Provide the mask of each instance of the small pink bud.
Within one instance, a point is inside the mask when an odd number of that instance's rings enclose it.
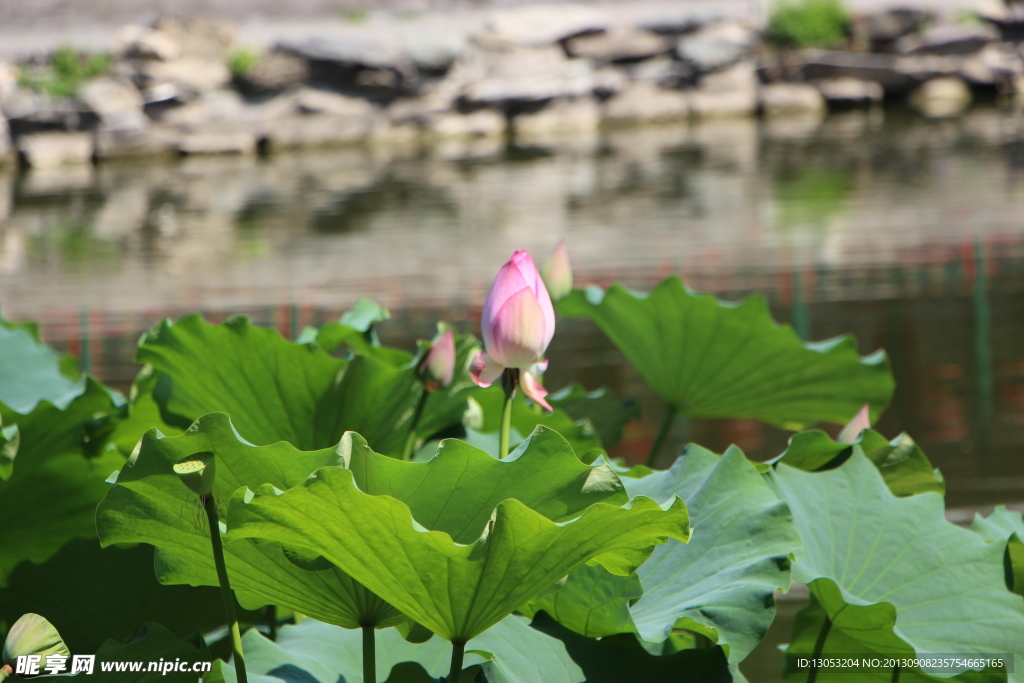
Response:
[[[869,407],[866,403],[860,410],[842,430],[836,440],[839,443],[844,443],[849,444],[854,442],[859,436],[863,430],[870,428],[870,422]]]
[[[482,320],[482,334],[487,355],[497,363],[507,368],[523,368],[531,365],[542,357],[554,335],[555,321],[553,306],[547,290],[528,252],[516,251],[509,262],[501,268],[491,288],[484,306]]]
[[[573,285],[573,277],[572,270],[565,245],[565,240],[561,239],[554,249],[550,257],[543,267],[543,279],[547,287],[552,300],[557,301],[562,299],[571,292]]]
[[[443,335],[436,339],[419,364],[418,371],[428,391],[434,391],[440,388],[447,388],[453,380],[456,358],[456,353],[454,337],[451,330],[447,330]]]

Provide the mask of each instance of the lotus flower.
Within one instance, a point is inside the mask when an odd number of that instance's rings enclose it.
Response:
[[[508,367],[520,369],[519,383],[525,395],[548,410],[552,410],[544,397],[548,394],[538,379],[548,365],[542,358],[554,334],[555,318],[550,296],[541,277],[528,252],[516,251],[509,262],[501,268],[491,288],[484,306],[482,318],[482,333],[485,350],[474,359],[470,369],[474,380],[482,387],[490,386]]]
[[[870,422],[869,407],[866,403],[860,410],[843,429],[836,440],[839,443],[844,443],[849,444],[854,442],[863,430],[870,428]]]
[[[573,276],[570,262],[567,254],[564,238],[558,243],[543,268],[543,279],[548,288],[552,300],[557,301],[561,300],[571,292],[573,285]]]
[[[447,330],[442,336],[436,339],[421,361],[417,369],[428,391],[432,391],[450,386],[453,379],[456,359],[456,353],[454,337],[451,330]]]

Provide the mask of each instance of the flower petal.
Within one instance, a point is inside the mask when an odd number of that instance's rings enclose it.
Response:
[[[554,411],[548,403],[545,398],[548,392],[534,375],[528,372],[520,372],[520,385],[525,396],[541,406],[549,412]]]
[[[528,367],[539,359],[546,349],[544,312],[536,297],[529,288],[525,288],[506,301],[495,317],[493,329],[492,345],[487,347],[487,352],[506,367],[523,368]]]
[[[843,429],[836,440],[839,443],[853,443],[864,429],[870,428],[870,422],[869,407],[866,403],[860,410]]]
[[[478,351],[470,365],[469,371],[474,382],[479,386],[485,388],[489,386],[500,377],[505,367],[497,362],[483,351]]]
[[[500,269],[488,294],[482,313],[482,334],[485,347],[489,351],[493,349],[493,330],[495,318],[508,299],[524,289],[529,289],[529,284],[513,261],[509,261]]]

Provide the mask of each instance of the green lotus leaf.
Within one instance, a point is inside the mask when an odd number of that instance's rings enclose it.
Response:
[[[2,662],[6,664],[14,664],[18,656],[31,655],[42,655],[45,662],[45,656],[50,655],[70,656],[70,652],[55,627],[43,617],[34,613],[28,613],[23,615],[12,625],[7,634],[4,644]]]
[[[826,612],[812,594],[809,606],[797,613],[794,621],[792,641],[786,649],[784,668],[784,683],[850,683],[854,681],[868,683],[891,683],[895,678],[893,669],[875,668],[858,668],[854,670],[819,668],[812,678],[808,665],[800,666],[799,660],[813,654],[851,659],[850,654],[868,658],[873,654],[899,657],[914,657],[913,649],[903,642],[894,642],[891,649],[884,649],[880,642],[873,651],[865,652],[863,643],[854,633],[868,623],[875,620],[884,625],[890,617],[883,605],[850,607],[837,617],[838,627],[829,626],[825,640],[820,639],[826,625]],[[954,677],[936,677],[915,669],[900,669],[898,677],[899,683],[939,683],[952,681],[956,683],[996,683],[1007,680],[1006,674],[1000,670],[989,668],[983,671],[966,671]]]
[[[840,631],[858,646],[851,652],[872,653],[905,652],[921,655],[943,653],[983,654],[1015,651],[1024,640],[1024,600],[1007,590],[1003,564],[1005,542],[986,543],[980,536],[945,521],[942,497],[932,492],[901,498],[889,491],[880,472],[857,446],[844,464],[832,470],[811,473],[780,463],[770,475],[791,509],[804,547],[793,567],[793,579],[808,584],[832,625],[827,638]]]
[[[717,632],[711,640],[725,646],[730,663],[737,664],[749,654],[764,635],[775,616],[774,590],[787,590],[790,582],[789,556],[800,548],[800,540],[788,506],[778,497],[766,479],[738,448],[731,447],[721,456],[691,445],[670,469],[643,478],[622,480],[631,496],[645,495],[661,501],[675,494],[686,501],[695,535],[687,545],[672,541],[655,549],[650,559],[637,570],[644,594],[630,609],[640,637],[649,642],[663,642],[681,619]]]
[[[279,676],[287,670],[292,679],[318,683],[361,680],[362,672],[361,634],[312,620],[305,620],[299,624],[282,627],[275,643],[251,629],[243,640],[248,675]],[[510,615],[468,643],[464,667],[482,668],[489,683],[582,683],[583,673],[569,656],[561,642],[534,629],[523,618]],[[395,680],[395,667],[404,662],[418,662],[427,681],[434,681],[448,673],[452,646],[441,638],[433,638],[422,644],[408,643],[393,629],[376,633],[376,669],[379,680]],[[233,676],[225,670],[224,680],[231,681]],[[205,683],[213,683],[221,679],[211,678]]]
[[[340,455],[332,448],[303,452],[284,442],[262,447],[254,446],[239,438],[226,414],[210,414],[197,421],[185,434],[177,437],[161,437],[155,430],[145,434],[137,454],[126,464],[96,510],[96,528],[103,546],[119,543],[147,543],[157,547],[156,570],[160,583],[219,586],[203,510],[196,496],[182,484],[171,468],[179,461],[198,452],[215,451],[218,462],[214,496],[222,510],[236,488],[268,484],[283,490],[299,484],[317,468],[338,464]],[[224,544],[225,558],[234,591],[243,607],[253,610],[268,604],[282,605],[321,620],[352,629],[367,621],[383,627],[403,622],[406,618],[333,566],[322,571],[308,571],[289,559],[280,544],[243,542]]]
[[[621,683],[625,681],[698,681],[702,683],[730,683],[736,679],[730,670],[723,647],[691,649],[660,655],[650,654],[633,634],[620,634],[599,639],[587,638],[561,625],[544,612],[539,612],[532,623],[533,627],[563,641],[570,656],[583,670],[587,683]]]
[[[640,405],[633,401],[624,402],[606,388],[601,388],[594,391],[587,391],[580,383],[574,383],[556,392],[551,393],[547,397],[549,404],[563,411],[575,421],[589,420],[604,447],[610,448],[620,441],[625,424],[640,417]]]
[[[940,473],[931,464],[927,457],[910,436],[904,433],[889,441],[874,429],[863,430],[855,442],[880,471],[891,491],[898,496],[907,496],[931,491],[944,495],[945,485]],[[853,445],[833,441],[827,434],[816,429],[793,435],[787,449],[778,460],[791,466],[807,471],[820,471],[836,467],[843,463],[853,451]]]
[[[48,401],[39,402],[31,413],[22,415],[0,406],[4,421],[18,423],[20,443],[16,466],[8,480],[0,482],[0,530],[0,586],[5,586],[12,570],[23,561],[44,563],[71,539],[95,537],[93,512],[107,490],[106,477],[123,464],[123,456],[105,441],[106,428],[120,411],[107,390],[93,379],[86,379],[84,391],[63,409]]]
[[[66,407],[84,388],[78,377],[73,359],[69,356],[62,356],[41,342],[37,327],[30,323],[12,323],[0,317],[0,358],[4,359],[0,367],[0,401],[13,411],[22,414],[31,413],[39,402],[46,401],[61,408]]]
[[[763,636],[775,616],[774,590],[789,588],[789,557],[801,544],[787,505],[782,502],[757,467],[733,446],[722,457],[692,444],[670,469],[636,479],[622,479],[630,496],[643,495],[662,502],[676,495],[685,500],[695,534],[686,545],[671,540],[655,549],[650,559],[636,571],[635,586],[616,577],[585,568],[573,572],[560,590],[531,603],[531,609],[543,610],[573,631],[593,637],[635,631],[645,642],[663,643],[679,628],[701,633],[714,642],[724,646],[731,664],[742,662]],[[578,628],[583,619],[587,629]]]
[[[221,325],[212,325],[193,315],[172,323],[166,320],[142,337],[136,359],[166,376],[154,393],[164,419],[182,428],[208,412],[228,412],[240,434],[251,443],[266,445],[283,440],[307,451],[334,445],[346,430],[360,430],[381,452],[396,453],[402,448],[418,394],[418,381],[412,368],[399,368],[369,356],[358,356],[350,362],[333,358],[315,344],[299,344],[285,340],[275,331],[256,327],[244,318],[234,318]]]
[[[16,456],[20,440],[20,434],[17,425],[11,425],[4,427],[0,427],[0,482],[8,480],[13,472],[14,460]]]
[[[543,429],[503,462],[453,441],[442,442],[439,453],[428,463],[389,462],[365,447],[353,446],[348,469],[324,467],[300,486],[283,492],[264,485],[256,493],[237,491],[228,510],[229,539],[260,538],[306,547],[332,562],[420,624],[447,639],[466,642],[554,584],[577,566],[596,560],[620,573],[639,563],[652,546],[670,537],[685,540],[690,532],[684,504],[678,499],[663,509],[651,499],[638,497],[626,506],[594,502],[573,520],[556,523],[551,518],[569,517],[575,501],[587,500],[587,495],[619,497],[618,480],[607,467],[595,467],[564,490],[540,496],[542,514],[517,498],[487,493],[509,483],[522,485],[522,497],[535,495],[531,489],[552,487],[552,476],[543,471],[553,459],[559,468],[576,458],[564,440]],[[396,471],[422,473],[423,483],[410,491],[394,483],[407,479]],[[558,455],[531,445],[535,439],[548,445],[561,441]],[[384,465],[393,473],[373,479],[363,474]],[[465,476],[452,477],[448,470],[468,472]],[[410,503],[391,496],[408,495]]]
[[[1006,562],[1007,566],[1007,585],[1017,594],[1024,595],[1024,524],[1021,513],[1008,510],[1003,506],[997,506],[988,519],[976,514],[971,529],[980,535],[988,542],[1007,542]]]
[[[557,305],[564,315],[589,317],[605,332],[661,398],[681,415],[700,418],[751,418],[792,429],[824,421],[843,424],[867,402],[874,420],[890,400],[895,386],[887,358],[882,350],[861,358],[851,335],[814,343],[803,343],[789,326],[776,324],[763,298],[754,295],[740,302],[723,302],[710,295],[697,295],[686,288],[678,277],[669,277],[647,294],[635,293],[617,284],[605,292],[596,287],[573,291]]]
[[[72,540],[43,565],[23,563],[13,571],[8,588],[0,590],[0,622],[12,623],[21,613],[32,612],[45,615],[59,631],[73,653],[94,653],[108,638],[123,642],[150,620],[157,620],[178,636],[185,637],[198,630],[206,631],[222,625],[226,619],[219,589],[210,587],[166,586],[159,584],[153,572],[154,549],[144,544],[128,548],[101,548],[96,538]],[[251,619],[259,616],[249,613],[241,617]]]
[[[159,387],[168,385],[169,379],[149,366],[143,366],[136,377],[130,389],[126,416],[117,422],[115,431],[111,439],[118,449],[127,456],[131,454],[135,447],[146,432],[154,427],[166,436],[175,436],[184,431],[183,427],[169,424],[164,420],[154,396]]]
[[[207,646],[197,634],[187,640],[181,640],[158,623],[148,622],[138,637],[127,643],[111,640],[106,641],[96,653],[94,671],[86,680],[104,683],[193,683],[199,679],[200,672],[191,670],[194,666],[209,663],[211,659]],[[182,668],[191,669],[187,671],[170,670],[148,671],[150,663],[162,665],[173,663]],[[141,664],[140,670],[131,671],[131,664]],[[108,665],[111,671],[104,671],[104,664]]]
[[[581,635],[592,638],[599,638],[622,633],[632,633],[637,631],[629,607],[644,594],[639,577],[634,573],[627,576],[621,576],[610,573],[604,567],[584,565],[570,573],[558,588],[543,594],[529,603],[528,608],[522,611],[531,615],[543,611],[567,628]]]

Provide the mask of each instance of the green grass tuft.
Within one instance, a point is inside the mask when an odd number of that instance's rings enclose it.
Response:
[[[232,75],[236,77],[241,77],[250,73],[257,65],[260,59],[259,52],[251,48],[245,47],[241,47],[236,49],[229,55],[227,64]]]
[[[840,0],[797,0],[783,2],[774,6],[769,20],[768,31],[768,38],[775,45],[803,48],[812,47],[830,47],[838,45],[845,41],[849,34],[850,14]]]
[[[85,81],[108,72],[112,62],[111,56],[103,53],[93,54],[80,53],[67,45],[57,49],[51,57],[48,65],[42,67],[22,66],[19,72],[19,86],[31,89],[59,98],[69,98],[75,95],[79,86]]]

